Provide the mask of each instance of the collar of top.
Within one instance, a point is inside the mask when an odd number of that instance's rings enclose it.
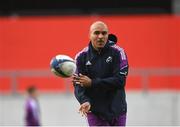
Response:
[[[105,50],[106,52],[109,47],[109,45],[107,41],[105,45],[100,51],[95,50],[95,49],[92,44],[93,43],[89,42],[89,49],[91,53],[96,54],[98,55],[99,53],[99,55],[105,52]]]

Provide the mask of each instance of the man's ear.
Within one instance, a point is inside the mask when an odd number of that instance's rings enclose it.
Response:
[[[90,34],[91,36],[90,30],[88,35],[89,41],[90,39]]]

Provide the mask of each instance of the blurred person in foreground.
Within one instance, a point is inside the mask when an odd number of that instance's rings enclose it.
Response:
[[[28,96],[26,100],[25,107],[25,120],[26,126],[40,126],[40,108],[38,100],[38,92],[36,87],[32,86],[30,86],[29,88],[28,86],[27,92]]]
[[[125,91],[126,78],[128,73],[128,62],[127,57],[123,49],[115,44],[111,46],[108,42],[108,37],[109,31],[107,26],[103,21],[98,21],[93,23],[90,27],[89,34],[90,41],[89,45],[77,54],[75,58],[77,66],[76,74],[73,75],[73,80],[75,92],[75,96],[80,104],[79,112],[83,115],[87,116],[87,119],[89,126],[126,126],[126,119],[127,107]]]

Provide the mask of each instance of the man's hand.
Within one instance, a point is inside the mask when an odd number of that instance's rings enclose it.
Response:
[[[83,116],[87,116],[87,113],[91,111],[90,110],[91,106],[89,102],[84,102],[86,103],[81,104],[79,109],[79,113],[83,114],[81,115]]]
[[[73,75],[73,82],[77,84],[82,86],[83,87],[90,87],[92,82],[92,81],[88,76],[84,75],[83,76],[80,72],[79,76],[76,74]]]

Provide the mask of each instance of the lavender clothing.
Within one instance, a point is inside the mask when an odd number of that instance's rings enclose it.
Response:
[[[40,126],[40,113],[39,104],[37,100],[33,98],[29,98],[26,100],[25,109],[25,114],[26,112],[25,117],[25,121],[27,126]]]
[[[122,114],[121,113],[118,117],[114,118],[110,121],[108,121],[104,119],[99,117],[92,113],[88,113],[87,116],[87,118],[89,126],[126,126],[126,113]]]

